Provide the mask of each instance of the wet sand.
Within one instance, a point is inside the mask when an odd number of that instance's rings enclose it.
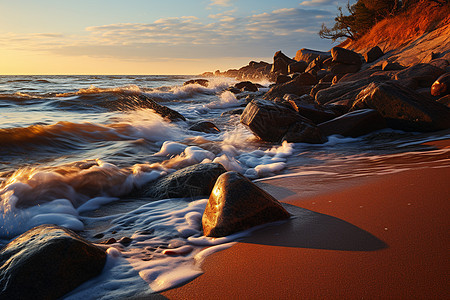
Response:
[[[450,292],[449,283],[450,266],[448,259],[450,244],[449,234],[450,165],[425,167],[381,176],[373,176],[352,186],[314,196],[294,194],[279,198],[294,216],[289,222],[259,230],[249,238],[226,250],[214,254],[207,258],[202,266],[204,274],[185,285],[162,293],[170,299],[353,299],[446,299]],[[295,180],[266,180],[265,185],[272,185],[274,190],[294,190]],[[449,147],[449,140],[434,144],[439,147]]]

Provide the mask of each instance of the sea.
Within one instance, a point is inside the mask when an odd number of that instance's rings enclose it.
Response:
[[[247,102],[269,90],[270,81],[259,82],[263,87],[257,92],[232,93],[226,89],[238,82],[234,78],[212,77],[207,87],[196,84],[183,85],[186,81],[201,77],[182,75],[176,76],[150,75],[0,76],[0,247],[30,229],[41,224],[56,224],[70,229],[108,250],[107,263],[101,275],[85,283],[63,298],[68,299],[121,299],[148,296],[183,284],[202,275],[201,262],[210,254],[230,247],[242,238],[251,234],[251,230],[221,238],[207,238],[202,235],[201,220],[208,198],[155,200],[127,196],[133,191],[158,178],[190,165],[211,162],[221,163],[227,170],[240,172],[261,186],[275,178],[294,178],[299,182],[295,192],[300,195],[312,195],[323,192],[336,185],[349,185],[374,175],[390,174],[412,169],[445,167],[450,164],[450,149],[434,147],[431,142],[450,138],[450,132],[419,133],[385,129],[357,138],[330,136],[325,144],[284,143],[276,144],[260,141],[240,121],[240,116],[234,110],[244,108]],[[182,114],[187,120],[172,122],[155,113],[144,99],[151,99]],[[221,132],[207,133],[190,130],[191,125],[202,121],[212,122]],[[111,237],[117,241],[105,244]]]

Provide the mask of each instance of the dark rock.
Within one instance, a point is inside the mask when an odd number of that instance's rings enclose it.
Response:
[[[393,71],[402,70],[406,68],[397,62],[384,61],[382,64],[382,70],[385,71]]]
[[[323,61],[331,56],[330,52],[325,52],[307,49],[305,48],[301,48],[303,49],[298,50],[296,54],[295,59],[297,61],[304,61],[309,64],[315,59],[318,57],[320,57],[322,61]]]
[[[336,117],[336,113],[334,111],[325,108],[315,103],[311,104],[307,104],[300,100],[295,99],[288,101],[294,109],[296,111],[302,116],[310,120],[315,124],[323,123]]]
[[[425,98],[419,94],[394,82],[378,83],[374,82],[361,91],[351,110],[366,108],[376,109],[386,120],[389,127],[407,131],[435,131],[450,128],[450,109],[447,107],[435,101]]]
[[[143,94],[142,94],[138,96],[142,104],[145,104],[145,107],[152,109],[156,113],[167,119],[171,121],[186,121],[185,117],[176,111],[165,106],[159,104],[153,100]]]
[[[410,67],[397,73],[395,79],[400,81],[403,80],[413,80],[417,82],[418,86],[423,87],[427,87],[431,86],[436,79],[440,76],[446,72],[442,69],[434,66],[433,65],[421,63]]]
[[[447,95],[442,97],[435,101],[437,101],[437,102],[446,106],[450,108],[450,94]]]
[[[290,215],[276,199],[258,187],[248,179],[236,172],[227,172],[219,177],[209,198],[202,220],[203,231],[205,236],[214,237],[220,237],[229,235],[255,226],[267,223],[290,218]]]
[[[271,73],[282,74],[288,74],[288,65],[292,63],[297,62],[296,61],[288,57],[280,51],[279,51],[275,53],[273,61],[274,61],[271,71]]]
[[[375,61],[384,55],[383,51],[378,47],[380,46],[376,46],[372,48],[369,51],[363,55],[367,63],[371,63]]]
[[[318,83],[318,82],[317,78],[309,73],[300,73],[295,79],[296,83],[300,85],[306,86],[307,85],[314,85]]]
[[[328,74],[324,76],[324,77],[319,80],[319,83],[332,83],[332,81],[335,76],[334,74],[330,73],[328,73]]]
[[[283,99],[289,102],[289,101],[294,100],[297,102],[295,103],[306,104],[315,104],[315,102],[314,98],[307,94],[305,94],[301,96],[299,96],[291,94],[287,94],[285,95],[284,95]]]
[[[221,131],[217,128],[218,127],[211,122],[207,121],[202,121],[194,124],[190,127],[189,126],[189,130],[201,132],[210,133],[218,133]]]
[[[241,90],[236,88],[233,86],[229,87],[226,89],[226,90],[234,94],[238,94],[242,92]]]
[[[355,73],[359,71],[361,68],[361,66],[359,65],[350,64],[336,63],[331,69],[331,73],[336,75],[339,74]]]
[[[393,72],[389,72],[387,71],[385,72],[380,69],[376,68],[371,68],[373,69],[368,69],[354,73],[348,73],[341,77],[339,81],[340,83],[345,82],[363,80],[368,80],[370,76],[371,77],[377,77],[381,80],[385,80],[386,81],[391,79],[395,76],[395,72],[393,76],[391,73]]]
[[[268,100],[272,100],[278,97],[282,97],[286,94],[294,94],[300,96],[304,94],[309,94],[311,89],[311,85],[304,85],[305,80],[311,75],[309,73],[308,75],[300,76],[300,75],[288,82],[283,84],[273,86],[263,97],[264,99]],[[301,74],[306,74],[305,72]]]
[[[450,64],[448,60],[443,58],[437,58],[430,61],[429,64],[440,68],[445,70]]]
[[[446,73],[437,78],[436,81],[432,84],[431,91],[431,95],[436,96],[444,96],[448,94],[450,94],[450,73]]]
[[[331,87],[331,82],[328,82],[324,83],[319,83],[312,88],[310,94],[313,97],[321,90]]]
[[[361,66],[362,62],[361,63],[361,58],[359,54],[353,51],[344,48],[338,47],[336,46],[331,49],[331,54],[334,63],[339,63],[351,65],[357,65]]]
[[[282,141],[285,141],[295,143],[303,143],[320,144],[326,142],[326,138],[322,134],[319,128],[313,123],[307,119],[303,119],[291,125],[285,135],[283,136]]]
[[[184,198],[189,198],[208,195],[211,191],[217,178],[226,171],[221,164],[213,163],[201,163],[184,168],[177,171],[166,176],[149,183],[136,192],[136,195],[140,197],[147,197],[155,199]]]
[[[317,73],[323,66],[322,61],[320,57],[318,57],[312,61],[307,67],[305,70],[305,72],[313,73]]]
[[[282,84],[290,81],[293,79],[290,76],[281,74],[282,75],[277,76],[275,83],[276,84]]]
[[[202,86],[207,87],[209,82],[208,80],[204,79],[194,79],[192,80],[191,80],[184,82],[184,85],[193,84],[198,84]]]
[[[337,134],[344,136],[351,137],[356,137],[368,134],[368,133],[385,128],[386,128],[386,123],[385,121],[378,111],[371,109],[364,109],[351,112],[343,115],[336,118],[320,124],[318,126],[322,133],[327,136]]]
[[[128,246],[131,244],[132,240],[131,238],[127,237],[123,237],[117,241],[119,243],[127,247]]]
[[[242,124],[248,126],[251,131],[262,140],[270,142],[280,142],[282,138],[286,133],[291,125],[303,119],[294,110],[284,106],[279,105],[267,100],[259,100],[255,99],[246,106],[240,120]]]
[[[298,62],[294,62],[288,65],[288,74],[299,73],[303,73],[307,67],[308,65],[308,63],[304,61],[296,61]]]
[[[242,112],[245,110],[241,108],[238,109],[235,109],[228,111],[222,113],[221,116],[229,115],[242,114]]]
[[[258,86],[253,83],[249,81],[243,81],[243,82],[236,83],[234,87],[242,91],[257,92],[258,90]]]
[[[0,251],[0,299],[55,299],[60,298],[80,285],[101,273],[106,261],[106,255],[105,251],[80,237],[71,231],[55,225],[41,225],[26,232],[9,243]]]

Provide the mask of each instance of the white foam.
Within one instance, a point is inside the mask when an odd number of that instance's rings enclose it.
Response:
[[[245,102],[238,100],[234,94],[229,91],[225,91],[219,95],[219,100],[211,102],[211,103],[205,105],[205,107],[210,109],[217,108],[224,108],[235,107],[240,105]]]
[[[169,156],[178,155],[182,153],[187,147],[187,145],[171,141],[165,141],[162,146],[159,152],[158,152],[153,155],[158,156]]]

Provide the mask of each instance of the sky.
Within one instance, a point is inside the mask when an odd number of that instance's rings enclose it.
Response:
[[[199,74],[206,71],[224,70],[245,66],[250,60],[272,62],[273,54],[279,50],[292,58],[300,48],[305,48],[328,51],[334,46],[330,40],[323,40],[317,35],[322,23],[331,26],[337,13],[337,7],[346,5],[347,1],[338,0],[183,0],[46,0],[0,0],[0,75],[23,74],[184,74]]]

